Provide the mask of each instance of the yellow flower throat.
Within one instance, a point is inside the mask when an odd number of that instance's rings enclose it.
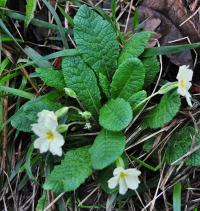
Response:
[[[48,141],[53,141],[54,140],[54,136],[53,132],[49,130],[46,134]]]
[[[183,90],[185,87],[185,80],[181,79],[180,82],[180,86]]]
[[[120,172],[120,175],[119,175],[121,179],[123,179],[127,177],[128,176],[127,173],[124,172]]]

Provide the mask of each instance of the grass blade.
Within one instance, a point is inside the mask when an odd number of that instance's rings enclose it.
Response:
[[[67,48],[68,48],[68,43],[66,38],[65,31],[63,29],[62,24],[56,12],[50,3],[45,0],[42,0],[43,2],[49,10],[54,17],[58,27],[58,29],[60,33],[64,47]]]
[[[41,28],[45,28],[54,30],[58,31],[58,26],[54,24],[49,23],[45,21],[34,18],[33,18],[30,23],[33,25]],[[13,19],[21,21],[25,21],[26,17],[26,16],[23,15],[14,11],[10,10],[7,10],[5,11],[7,16]]]
[[[37,4],[37,0],[27,0],[26,10],[26,14],[25,25],[27,28],[29,24],[30,23],[34,16],[34,14]]]
[[[115,23],[116,20],[116,12],[117,4],[116,0],[112,0],[112,18]]]
[[[74,26],[74,21],[73,20],[69,15],[62,7],[58,6],[59,9],[62,14],[67,20],[71,26]]]
[[[7,2],[7,0],[0,0],[0,7],[5,7]]]
[[[176,184],[173,189],[173,211],[181,211],[181,189],[182,187],[180,182]]]
[[[27,55],[29,55],[29,56],[34,63],[40,67],[52,67],[51,63],[46,59],[45,60],[43,56],[42,56],[36,51],[30,47],[26,47],[24,50]]]
[[[27,174],[29,177],[29,179],[35,182],[37,182],[37,179],[33,176],[31,168],[31,160],[34,148],[34,146],[32,143],[29,148],[27,153],[26,157],[25,161],[26,159],[25,166]]]
[[[193,49],[198,48],[200,48],[200,42],[196,43],[190,44],[179,45],[167,46],[157,47],[146,49],[144,53],[141,55],[144,57],[150,57],[158,55],[164,55],[178,53],[184,51]]]
[[[36,96],[35,95],[25,91],[9,87],[5,86],[0,86],[0,91],[1,91],[14,95],[28,99],[32,99]]]

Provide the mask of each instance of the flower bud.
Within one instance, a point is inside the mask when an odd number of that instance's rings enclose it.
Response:
[[[67,131],[69,127],[67,124],[60,124],[62,125],[58,125],[57,130],[59,133],[63,133]]]
[[[83,112],[80,111],[79,113],[83,118],[87,120],[91,118],[91,116],[92,116],[90,112],[87,111]]]
[[[76,93],[70,88],[64,88],[64,90],[67,96],[68,95],[70,97],[71,97],[76,99],[77,97]]]
[[[171,83],[173,82],[171,82],[169,82],[167,83],[161,87],[159,91],[158,90],[158,94],[164,94],[172,90],[173,89],[178,87],[178,83],[176,82]]]
[[[124,169],[125,165],[123,160],[120,156],[116,161],[116,166],[119,167],[123,167]]]
[[[55,114],[57,117],[58,118],[66,114],[67,114],[67,113],[69,109],[69,107],[64,107],[60,109],[55,112]]]

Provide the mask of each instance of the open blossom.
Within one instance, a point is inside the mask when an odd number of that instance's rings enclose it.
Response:
[[[56,131],[56,129],[58,126],[57,118],[53,111],[44,110],[38,113],[38,122],[34,124],[31,125],[33,131],[38,137],[34,142],[34,147],[40,150],[40,153],[43,153],[48,151],[48,150],[54,155],[56,155],[61,156],[62,154],[62,148],[61,148],[64,143],[64,139],[62,135]]]
[[[191,96],[188,90],[190,89],[192,85],[191,80],[192,82],[193,72],[190,68],[189,70],[189,66],[183,65],[184,66],[180,66],[179,71],[177,75],[178,85],[178,93],[183,96],[186,97],[186,98],[188,105],[192,107]]]
[[[119,193],[123,195],[127,192],[128,189],[136,190],[138,187],[140,182],[138,177],[141,173],[140,171],[135,168],[124,169],[123,167],[118,167],[114,169],[113,174],[115,176],[108,180],[108,187],[111,189],[113,189],[119,185]]]

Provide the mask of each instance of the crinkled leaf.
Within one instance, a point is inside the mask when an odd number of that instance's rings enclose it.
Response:
[[[112,73],[116,68],[117,60],[119,53],[119,48],[115,32],[113,28],[110,23],[105,20],[99,15],[95,12],[90,9],[85,5],[82,5],[79,9],[74,19],[74,37],[77,44],[78,49],[82,55],[85,62],[89,64],[95,71],[101,71],[105,73],[107,72]]]
[[[120,64],[124,62],[128,59],[132,57],[137,57],[143,53],[147,45],[149,40],[153,33],[145,31],[146,32],[141,32],[134,34],[132,38],[125,44],[120,55],[119,60],[119,64]]]
[[[115,73],[112,80],[111,87],[111,94],[113,98],[114,98],[118,97],[123,98],[126,100],[130,98],[133,94],[141,90],[142,88],[144,83],[145,73],[144,67],[142,63],[139,59],[135,58],[130,58],[121,64]]]
[[[65,155],[63,161],[62,159],[61,164],[56,166],[48,177],[44,185],[44,189],[49,190],[51,190],[57,192],[67,192],[72,191],[79,187],[92,173],[92,167],[90,157],[90,155],[88,151],[88,147],[82,147],[75,150],[68,151]]]
[[[149,127],[152,128],[158,128],[162,127],[173,119],[173,118],[177,113],[179,110],[181,103],[179,93],[178,95],[177,90],[171,92],[169,92],[162,97],[160,103],[151,111],[147,115],[144,120],[144,125]]]
[[[99,74],[99,83],[101,87],[103,92],[106,96],[108,98],[110,98],[110,83],[108,79],[104,74],[100,73]]]
[[[170,164],[177,160],[181,157],[183,156],[190,150],[192,142],[192,139],[195,133],[195,129],[193,127],[189,126],[182,128],[173,135],[170,140],[166,152],[166,161]],[[181,163],[179,162],[178,162],[177,165]],[[200,152],[199,155],[200,157]]]
[[[77,94],[78,98],[81,102],[85,108],[87,110],[94,114],[98,114],[100,107],[100,92],[97,83],[96,77],[94,73],[90,67],[85,64],[81,58],[81,57],[77,56],[75,57],[67,57],[63,59],[62,67],[64,78],[66,85],[66,87],[71,88]]]
[[[198,166],[199,168],[200,164],[200,149],[198,149],[198,150],[192,153],[188,158],[187,160],[186,158],[186,164],[189,166]],[[199,147],[200,143],[200,135],[199,133],[196,139],[195,144],[193,147],[193,148],[198,145]]]
[[[174,162],[183,156],[191,150],[200,145],[200,133],[199,133],[195,135],[195,130],[193,127],[189,126],[185,127],[184,127],[177,131],[171,138],[169,142],[169,144],[166,151],[166,161],[170,164]],[[191,166],[200,166],[200,149],[194,151],[191,155],[187,156],[185,160],[184,161],[186,165]],[[176,163],[177,165],[180,164],[181,161]],[[195,138],[195,140],[192,139]]]
[[[90,149],[91,158],[93,167],[95,169],[102,169],[106,167],[112,163],[122,154],[125,147],[125,141],[126,139],[124,135],[120,132],[113,132],[105,130],[102,130],[98,136],[96,138],[91,148]]]
[[[55,111],[61,107],[62,106],[58,103],[52,100],[50,100],[43,96],[44,97],[39,97],[30,101],[29,101],[22,106],[11,118],[11,122],[12,126],[20,131],[29,132],[31,131],[31,124],[35,123],[37,120],[37,113],[45,109],[47,110],[54,111]]]
[[[129,103],[125,101],[125,100],[121,98],[116,98],[118,99],[112,99],[107,102],[100,110],[100,114],[99,119],[100,125],[106,129],[112,131],[120,131],[127,127],[131,121],[133,116],[132,109]]]
[[[28,26],[32,19],[33,19],[35,10],[37,5],[37,0],[27,0],[26,3],[27,1],[26,10],[26,16],[25,23],[26,27]]]
[[[45,82],[48,86],[53,87],[59,90],[63,90],[65,87],[65,83],[63,73],[52,69],[50,68],[37,68],[36,71],[41,79]]]
[[[148,57],[150,58],[146,58],[142,59],[143,64],[145,68],[145,79],[144,86],[146,87],[152,83],[153,83],[157,75],[160,70],[160,65],[156,57]]]

